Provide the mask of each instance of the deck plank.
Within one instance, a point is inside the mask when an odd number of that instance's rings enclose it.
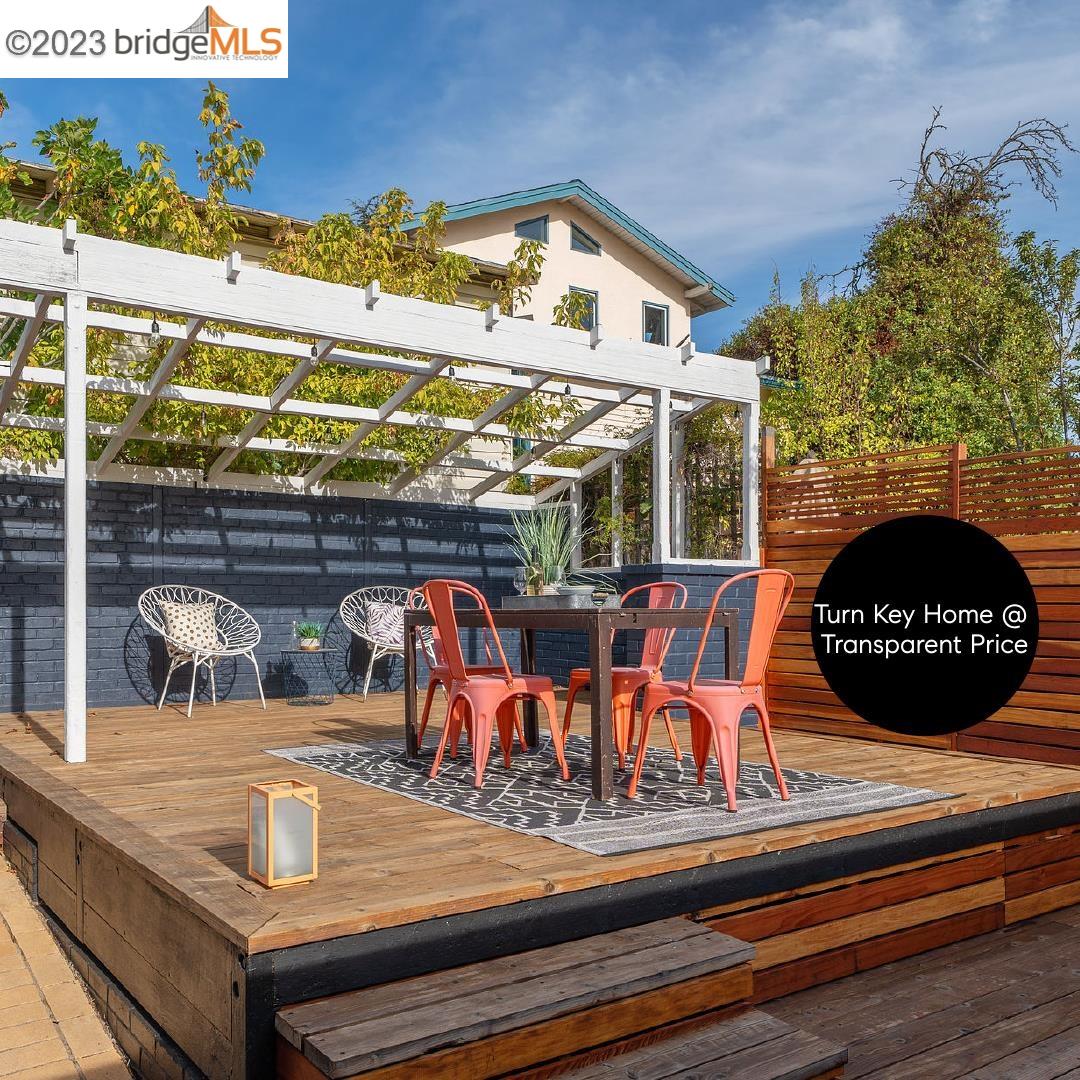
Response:
[[[933,1076],[942,1080],[1010,1080],[1071,1075],[1080,1063],[1075,1017],[1080,1014],[1080,938],[1076,933],[1079,907],[974,939],[770,1002],[767,1010],[794,1026],[849,1047],[850,1059],[844,1075],[879,1080]]]
[[[708,1077],[714,1080],[730,1077],[753,1078],[757,1080],[807,1080],[829,1074],[842,1067],[847,1057],[845,1050],[762,1012],[750,1010],[722,1020],[699,1031],[614,1057],[584,1069],[567,1074],[569,1080],[672,1080]]]

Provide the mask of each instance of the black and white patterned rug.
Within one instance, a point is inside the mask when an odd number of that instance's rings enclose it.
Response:
[[[770,766],[743,760],[737,790],[738,812],[729,814],[714,759],[703,786],[697,786],[692,754],[677,763],[669,747],[649,749],[636,800],[622,795],[630,775],[616,775],[616,795],[608,804],[591,799],[589,738],[571,734],[565,749],[572,779],[562,782],[549,740],[530,753],[515,751],[509,771],[503,766],[501,754],[493,747],[482,790],[474,789],[470,752],[464,747],[456,760],[447,756],[435,781],[427,778],[434,751],[426,746],[419,761],[406,759],[400,741],[271,749],[269,754],[500,827],[549,839],[597,855],[614,855],[895,808],[955,797],[948,793],[784,768],[791,800],[781,801]]]

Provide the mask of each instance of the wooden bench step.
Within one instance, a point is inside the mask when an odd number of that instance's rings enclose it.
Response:
[[[848,1056],[847,1049],[839,1047],[767,1014],[751,1009],[696,1029],[685,1036],[677,1036],[565,1074],[567,1080],[671,1080],[690,1077],[718,1080],[729,1077],[744,1080],[808,1080],[841,1076]]]
[[[472,1080],[520,1071],[750,1000],[754,947],[686,919],[676,918],[390,983],[284,1008],[277,1013],[279,1076],[293,1080],[342,1079],[361,1076],[368,1080],[431,1077]]]

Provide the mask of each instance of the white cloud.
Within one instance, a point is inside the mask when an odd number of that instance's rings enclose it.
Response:
[[[431,94],[400,117],[399,135],[343,164],[321,196],[328,201],[394,182],[422,197],[461,200],[579,176],[720,278],[751,262],[764,266],[798,251],[809,263],[816,240],[868,226],[896,203],[892,181],[910,169],[932,106],[942,104],[949,143],[975,150],[989,146],[1017,121],[1042,114],[1066,123],[1079,113],[1080,81],[1075,77],[1078,33],[1068,7],[1016,10],[1003,0],[938,5],[927,0],[811,4],[790,0],[739,18],[720,5],[673,7],[652,16],[625,5],[593,9],[549,7],[529,13],[462,2],[447,7],[431,40],[414,43],[412,69],[424,79],[425,55],[433,57]]]

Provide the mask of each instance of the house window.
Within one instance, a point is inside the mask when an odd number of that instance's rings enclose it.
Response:
[[[548,216],[546,215],[516,223],[514,231],[515,236],[521,239],[537,241],[546,244],[548,240]]]
[[[668,306],[651,303],[643,302],[643,342],[664,345],[668,345]]]
[[[582,229],[578,225],[571,223],[571,249],[577,251],[599,256],[601,253],[601,245]]]
[[[588,299],[588,309],[582,323],[582,329],[591,330],[598,324],[598,293],[595,291],[571,286],[569,290],[571,293],[583,295]]]

